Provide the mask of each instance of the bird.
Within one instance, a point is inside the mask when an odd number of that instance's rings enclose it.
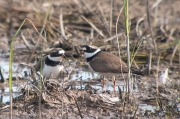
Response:
[[[51,76],[53,76],[53,78],[59,78],[60,74],[60,72],[64,70],[64,67],[62,61],[63,57],[65,57],[65,51],[61,48],[54,48],[49,55],[44,56],[43,58],[36,63],[35,67],[34,67],[36,71],[40,71],[41,73],[42,76],[48,78]],[[42,63],[42,71],[39,70],[41,70],[41,61]]]
[[[122,59],[115,55],[104,51],[101,51],[101,49],[95,46],[91,45],[82,45],[81,44],[80,49],[84,51],[84,55],[86,59],[86,60],[93,71],[98,73],[99,74],[103,76],[117,76],[121,74],[122,73],[128,73],[128,68],[126,64]],[[114,86],[114,90],[115,92],[116,81],[115,83],[115,79],[116,78],[112,79]],[[104,87],[105,81],[103,77],[102,84],[102,88]],[[138,74],[138,72],[135,71],[133,72]]]

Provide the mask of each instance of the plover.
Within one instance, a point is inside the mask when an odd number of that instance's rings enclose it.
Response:
[[[57,49],[53,49],[50,54],[44,57],[43,58],[42,60],[38,61],[36,65],[35,64],[35,69],[36,71],[40,71],[41,61],[42,63],[42,76],[44,76],[48,78],[52,75],[53,77],[58,78],[59,78],[60,74],[60,73],[64,68],[63,64],[62,63],[62,59],[64,56],[65,51],[63,49],[59,48]]]
[[[103,76],[116,76],[121,75],[122,71],[124,73],[128,73],[128,68],[125,62],[123,61],[117,56],[113,54],[103,51],[101,51],[101,49],[95,46],[89,45],[82,45],[81,48],[84,52],[84,53],[86,60],[93,71],[98,73],[99,74]],[[102,87],[104,87],[104,84],[105,82],[103,77],[102,83]],[[115,92],[115,79],[113,79],[114,89]],[[136,73],[138,72],[133,72]]]

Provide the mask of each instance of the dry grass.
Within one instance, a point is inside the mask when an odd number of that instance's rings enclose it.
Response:
[[[130,34],[130,51],[133,52],[132,56],[133,60],[132,65],[138,68],[143,72],[149,74],[148,76],[143,76],[135,83],[138,87],[138,96],[134,93],[130,97],[128,101],[127,98],[129,95],[124,94],[118,104],[110,104],[101,99],[100,95],[96,95],[95,89],[87,90],[72,90],[68,89],[63,92],[55,86],[50,88],[52,90],[44,90],[43,94],[46,98],[43,97],[42,106],[42,118],[60,117],[63,115],[64,118],[76,116],[77,118],[84,117],[92,118],[99,117],[105,118],[107,114],[111,118],[132,117],[162,117],[162,118],[166,116],[177,118],[179,117],[179,77],[180,68],[179,57],[179,34],[180,28],[179,23],[180,19],[179,8],[180,1],[176,0],[165,0],[149,1],[148,10],[146,1],[142,0],[131,0],[129,4]],[[14,0],[13,2],[2,0],[0,6],[0,44],[2,52],[8,52],[9,46],[8,42],[14,35],[21,23],[27,18],[32,21],[39,33],[43,27],[42,35],[47,41],[44,46],[44,41],[33,27],[31,23],[27,22],[24,24],[20,32],[15,39],[14,44],[14,62],[20,63],[22,62],[29,64],[35,63],[37,58],[40,58],[41,50],[53,47],[60,47],[67,51],[73,58],[80,58],[79,52],[77,46],[84,44],[93,44],[105,50],[114,54],[119,55],[119,49],[121,50],[120,54],[122,59],[126,61],[127,55],[125,36],[125,31],[124,16],[120,15],[119,20],[117,21],[120,11],[123,5],[123,1],[114,0],[114,4],[107,0],[93,0],[89,1],[81,0],[71,0],[61,1],[57,0],[51,1],[43,0],[45,1]],[[31,96],[27,96],[27,92],[14,103],[14,115],[21,118],[28,117],[28,114],[35,118],[37,117],[38,105],[37,107],[38,97],[37,90],[33,91]],[[143,111],[138,108],[139,104],[138,100],[146,100],[150,98],[153,98],[159,107],[155,112]],[[156,79],[159,79],[160,72],[165,70],[167,67],[169,70],[169,80],[171,81],[171,85],[156,85]],[[8,117],[8,113],[6,109],[2,108],[0,118]],[[43,22],[46,16],[49,7],[50,11],[46,24]],[[168,99],[169,103],[162,103],[163,98]],[[162,115],[158,115],[158,111],[161,111]],[[78,61],[81,66],[81,59]],[[64,94],[63,99],[60,95]],[[108,91],[104,94],[108,95]],[[64,105],[62,109],[62,101]],[[116,96],[111,92],[109,93]],[[42,85],[46,88],[46,85]]]

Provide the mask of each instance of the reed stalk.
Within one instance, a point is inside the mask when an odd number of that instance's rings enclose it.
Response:
[[[130,75],[131,74],[130,69],[131,66],[130,61],[130,51],[129,38],[129,34],[130,30],[129,25],[129,9],[128,11],[129,7],[129,1],[128,0],[124,0],[124,11],[125,23],[126,37],[127,52],[127,62],[128,66],[127,64],[128,68],[128,75],[127,88],[128,94],[130,89],[129,87]]]

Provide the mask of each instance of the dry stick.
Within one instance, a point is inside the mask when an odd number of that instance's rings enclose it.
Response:
[[[129,88],[130,84],[129,86],[130,82],[131,78],[131,73],[130,66],[131,68],[130,57],[130,47],[129,43],[130,45],[129,40],[130,40],[129,37],[130,28],[129,23],[129,1],[128,0],[124,0],[124,8],[125,6],[124,13],[125,21],[126,35],[125,42],[126,40],[127,50],[127,62],[128,66],[127,64],[128,68],[128,75],[127,86],[129,87],[126,87],[127,89],[128,94],[130,93],[130,86]],[[129,95],[128,95],[128,99],[129,99]]]
[[[136,114],[139,107],[137,106],[136,110],[134,111],[133,118],[135,119]]]
[[[152,51],[150,49],[149,54],[148,67],[148,75],[150,75],[151,68],[152,64]]]
[[[28,48],[30,50],[31,50],[31,46],[30,45],[27,41],[23,34],[23,32],[21,32],[21,35],[23,39],[25,44]]]
[[[39,106],[38,104],[39,108],[39,119],[43,118],[42,117],[42,111],[40,110],[42,110],[41,106],[42,108],[41,104],[42,98],[42,91],[40,89],[39,94]]]
[[[92,40],[94,36],[94,30],[95,29],[91,28],[90,39]]]
[[[172,66],[173,59],[178,48],[178,43],[173,50],[173,51],[170,61],[170,66]]]
[[[62,98],[62,112],[61,113],[63,119],[63,114],[64,102],[64,97],[63,99],[64,95],[64,77],[62,80],[62,87],[63,91]]]
[[[107,42],[122,35],[126,32],[122,32],[118,34],[110,37],[111,38],[107,38],[102,40],[103,42]]]
[[[42,107],[41,103],[42,99],[42,81],[43,77],[41,77],[39,83],[39,87],[40,91],[39,92],[39,119],[43,118],[42,117]],[[40,73],[42,70],[42,57],[41,58],[41,62],[40,69]],[[45,41],[43,43],[43,50],[44,48]],[[44,32],[45,34],[45,38],[46,40],[46,32]],[[44,24],[43,26],[45,26]],[[42,56],[42,54],[40,55]]]
[[[119,99],[122,100],[122,92],[120,87],[118,86],[119,95]]]
[[[150,20],[149,15],[149,11],[148,7],[149,5],[148,0],[147,0],[146,7],[147,16],[148,24],[150,28],[150,32],[153,43],[155,51],[156,56],[158,51],[156,50],[158,50],[156,44],[153,34],[153,32]]]
[[[136,32],[138,37],[140,38],[142,35],[142,29],[140,32],[139,24],[144,20],[145,16],[144,14],[137,22],[136,25]]]
[[[74,46],[74,48],[78,57],[80,57],[80,52],[77,46]]]
[[[159,3],[163,0],[158,0],[153,4],[152,9],[154,9],[158,4],[159,6]]]
[[[88,20],[85,16],[81,15],[81,16],[86,22],[90,24],[90,26],[94,28],[103,38],[104,36],[103,32],[96,27],[93,23]]]
[[[95,14],[102,22],[103,23],[109,35],[111,34],[110,34],[108,29],[106,23],[99,17],[99,15],[96,13],[96,11],[95,12]],[[88,9],[89,12],[93,13],[89,10],[89,8],[86,6],[86,4],[81,0],[82,4]],[[76,0],[74,0],[74,2],[79,8],[82,8],[79,5]],[[67,5],[72,10],[73,10],[72,7],[69,6],[69,5]],[[103,35],[102,37],[104,37]],[[81,10],[81,9],[80,9]],[[96,29],[95,29],[96,30]],[[99,33],[99,32],[98,33]]]
[[[80,108],[77,102],[77,101],[73,95],[73,98],[78,109],[80,117],[82,118],[80,119],[83,119],[83,117],[81,113]]]
[[[35,51],[38,45],[41,38],[43,38],[44,41],[47,42],[42,36],[43,30],[44,32],[45,25],[43,25],[43,28],[42,28],[40,33],[36,30],[40,35],[40,36],[37,41],[35,46],[31,54],[27,63],[28,65],[29,63],[30,62]],[[33,26],[35,27],[34,24]],[[29,19],[29,21],[30,21],[30,20]]]
[[[109,30],[108,30],[106,22],[107,24],[107,22],[102,11],[103,10],[99,8],[101,8],[99,4],[99,1],[98,3],[98,7],[103,18],[104,19],[100,18],[99,13],[98,15],[96,11],[95,10],[95,14],[100,20],[100,22],[101,20],[104,25],[107,31],[109,36],[110,36]],[[92,13],[90,10],[82,0],[80,0],[84,6],[88,9],[88,11]]]
[[[175,39],[173,36],[173,34],[176,29],[177,28],[174,28],[170,30],[170,35],[169,33],[168,38],[166,42],[169,42],[170,39],[174,41]]]
[[[97,3],[99,4],[97,4],[101,14],[103,18],[102,17],[102,21],[101,19],[99,15],[98,16],[96,12],[95,11],[96,15],[97,16],[99,17],[99,18],[103,23],[110,37],[109,29],[108,31],[107,24],[107,20],[102,9],[100,5],[100,2]]]
[[[153,11],[155,11],[154,16],[154,22],[153,26],[156,26],[157,25],[158,11],[159,10],[158,7],[157,7],[162,0],[156,0],[156,2],[152,5],[152,9],[156,9]]]
[[[117,26],[118,26],[118,21],[119,21],[120,14],[121,15],[122,11],[123,10],[124,6],[120,10],[119,14],[118,14],[117,21],[116,21],[116,35],[119,35],[117,33],[118,32]],[[118,51],[119,51],[119,57],[121,58],[121,55],[120,55],[120,45],[119,45],[119,37],[117,37],[117,42],[118,42]],[[125,79],[122,71],[122,76],[125,81]],[[121,70],[122,70],[122,65],[121,65]],[[121,60],[120,60],[121,61]],[[120,63],[121,63],[121,62]]]
[[[12,90],[9,91],[10,93],[9,92],[10,96],[10,116],[9,114],[10,119],[12,119],[13,115],[11,114],[13,114],[12,110],[13,112],[12,101],[12,94],[13,94]]]
[[[64,39],[65,38],[67,41],[67,37],[66,37],[64,28],[63,19],[62,9],[60,9],[60,11],[59,20],[61,33]]]
[[[111,5],[110,9],[111,7],[110,12],[110,20],[109,27],[110,37],[112,34],[112,25],[113,17],[113,13],[114,5],[113,7],[114,0],[111,0]]]
[[[178,43],[179,45],[179,49],[178,47],[179,51],[179,73],[180,71],[180,39]]]
[[[158,78],[159,66],[161,53],[160,52],[157,58],[157,65],[156,78],[156,87],[157,95],[157,99],[159,99],[159,87],[158,89],[159,83]]]

